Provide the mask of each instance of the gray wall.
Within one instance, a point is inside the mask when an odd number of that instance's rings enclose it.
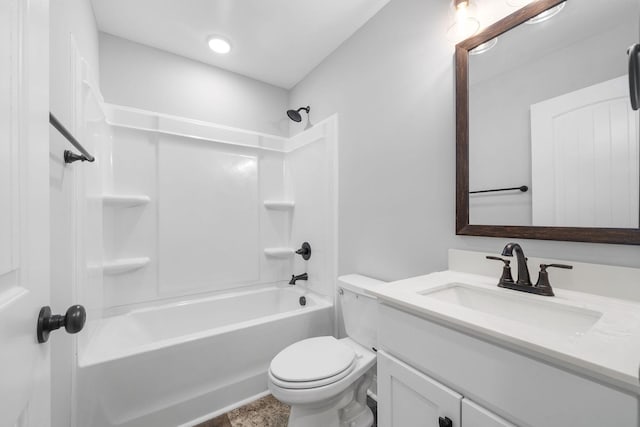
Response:
[[[422,274],[447,268],[447,248],[454,248],[498,252],[510,239],[455,236],[455,132],[453,46],[445,37],[449,21],[449,3],[445,1],[393,0],[384,9],[348,40],[291,91],[290,105],[312,105],[312,121],[317,121],[335,112],[339,113],[339,189],[340,193],[339,226],[340,273],[357,272],[388,280]],[[640,247],[535,241],[521,241],[528,255],[640,267]],[[292,127],[294,133],[301,128]]]
[[[288,125],[285,113],[287,109],[288,94],[287,90],[205,64],[107,34],[100,33],[100,61],[101,89],[106,102],[133,107],[276,135],[288,135]]]

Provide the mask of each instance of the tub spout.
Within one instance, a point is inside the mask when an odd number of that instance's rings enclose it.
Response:
[[[297,280],[303,280],[307,281],[308,279],[308,274],[306,273],[302,273],[304,274],[296,275],[292,275],[292,277],[290,281],[289,280],[289,285],[295,285]]]

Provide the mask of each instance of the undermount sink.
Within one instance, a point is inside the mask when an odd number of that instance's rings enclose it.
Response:
[[[584,334],[602,317],[602,313],[592,310],[544,300],[545,297],[531,297],[520,295],[510,291],[497,290],[490,290],[460,283],[451,283],[435,289],[418,293],[424,297],[484,313],[545,330],[550,333],[574,336]]]

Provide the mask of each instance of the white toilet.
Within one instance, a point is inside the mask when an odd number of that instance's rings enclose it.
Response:
[[[339,339],[329,336],[306,339],[290,345],[275,356],[271,363],[269,371],[269,389],[277,399],[291,406],[288,427],[370,427],[373,423],[373,414],[366,404],[367,392],[374,376],[376,357],[374,348],[377,341],[377,309],[375,297],[365,294],[366,290],[380,286],[383,282],[358,275],[349,275],[338,278],[339,296],[347,338]]]

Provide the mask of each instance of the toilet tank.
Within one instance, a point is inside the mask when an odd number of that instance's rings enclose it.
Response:
[[[338,278],[339,295],[339,303],[341,307],[346,332],[348,337],[367,348],[374,348],[377,344],[377,301],[375,297],[367,294],[367,290],[375,289],[386,282],[355,274],[350,275],[342,276]]]

